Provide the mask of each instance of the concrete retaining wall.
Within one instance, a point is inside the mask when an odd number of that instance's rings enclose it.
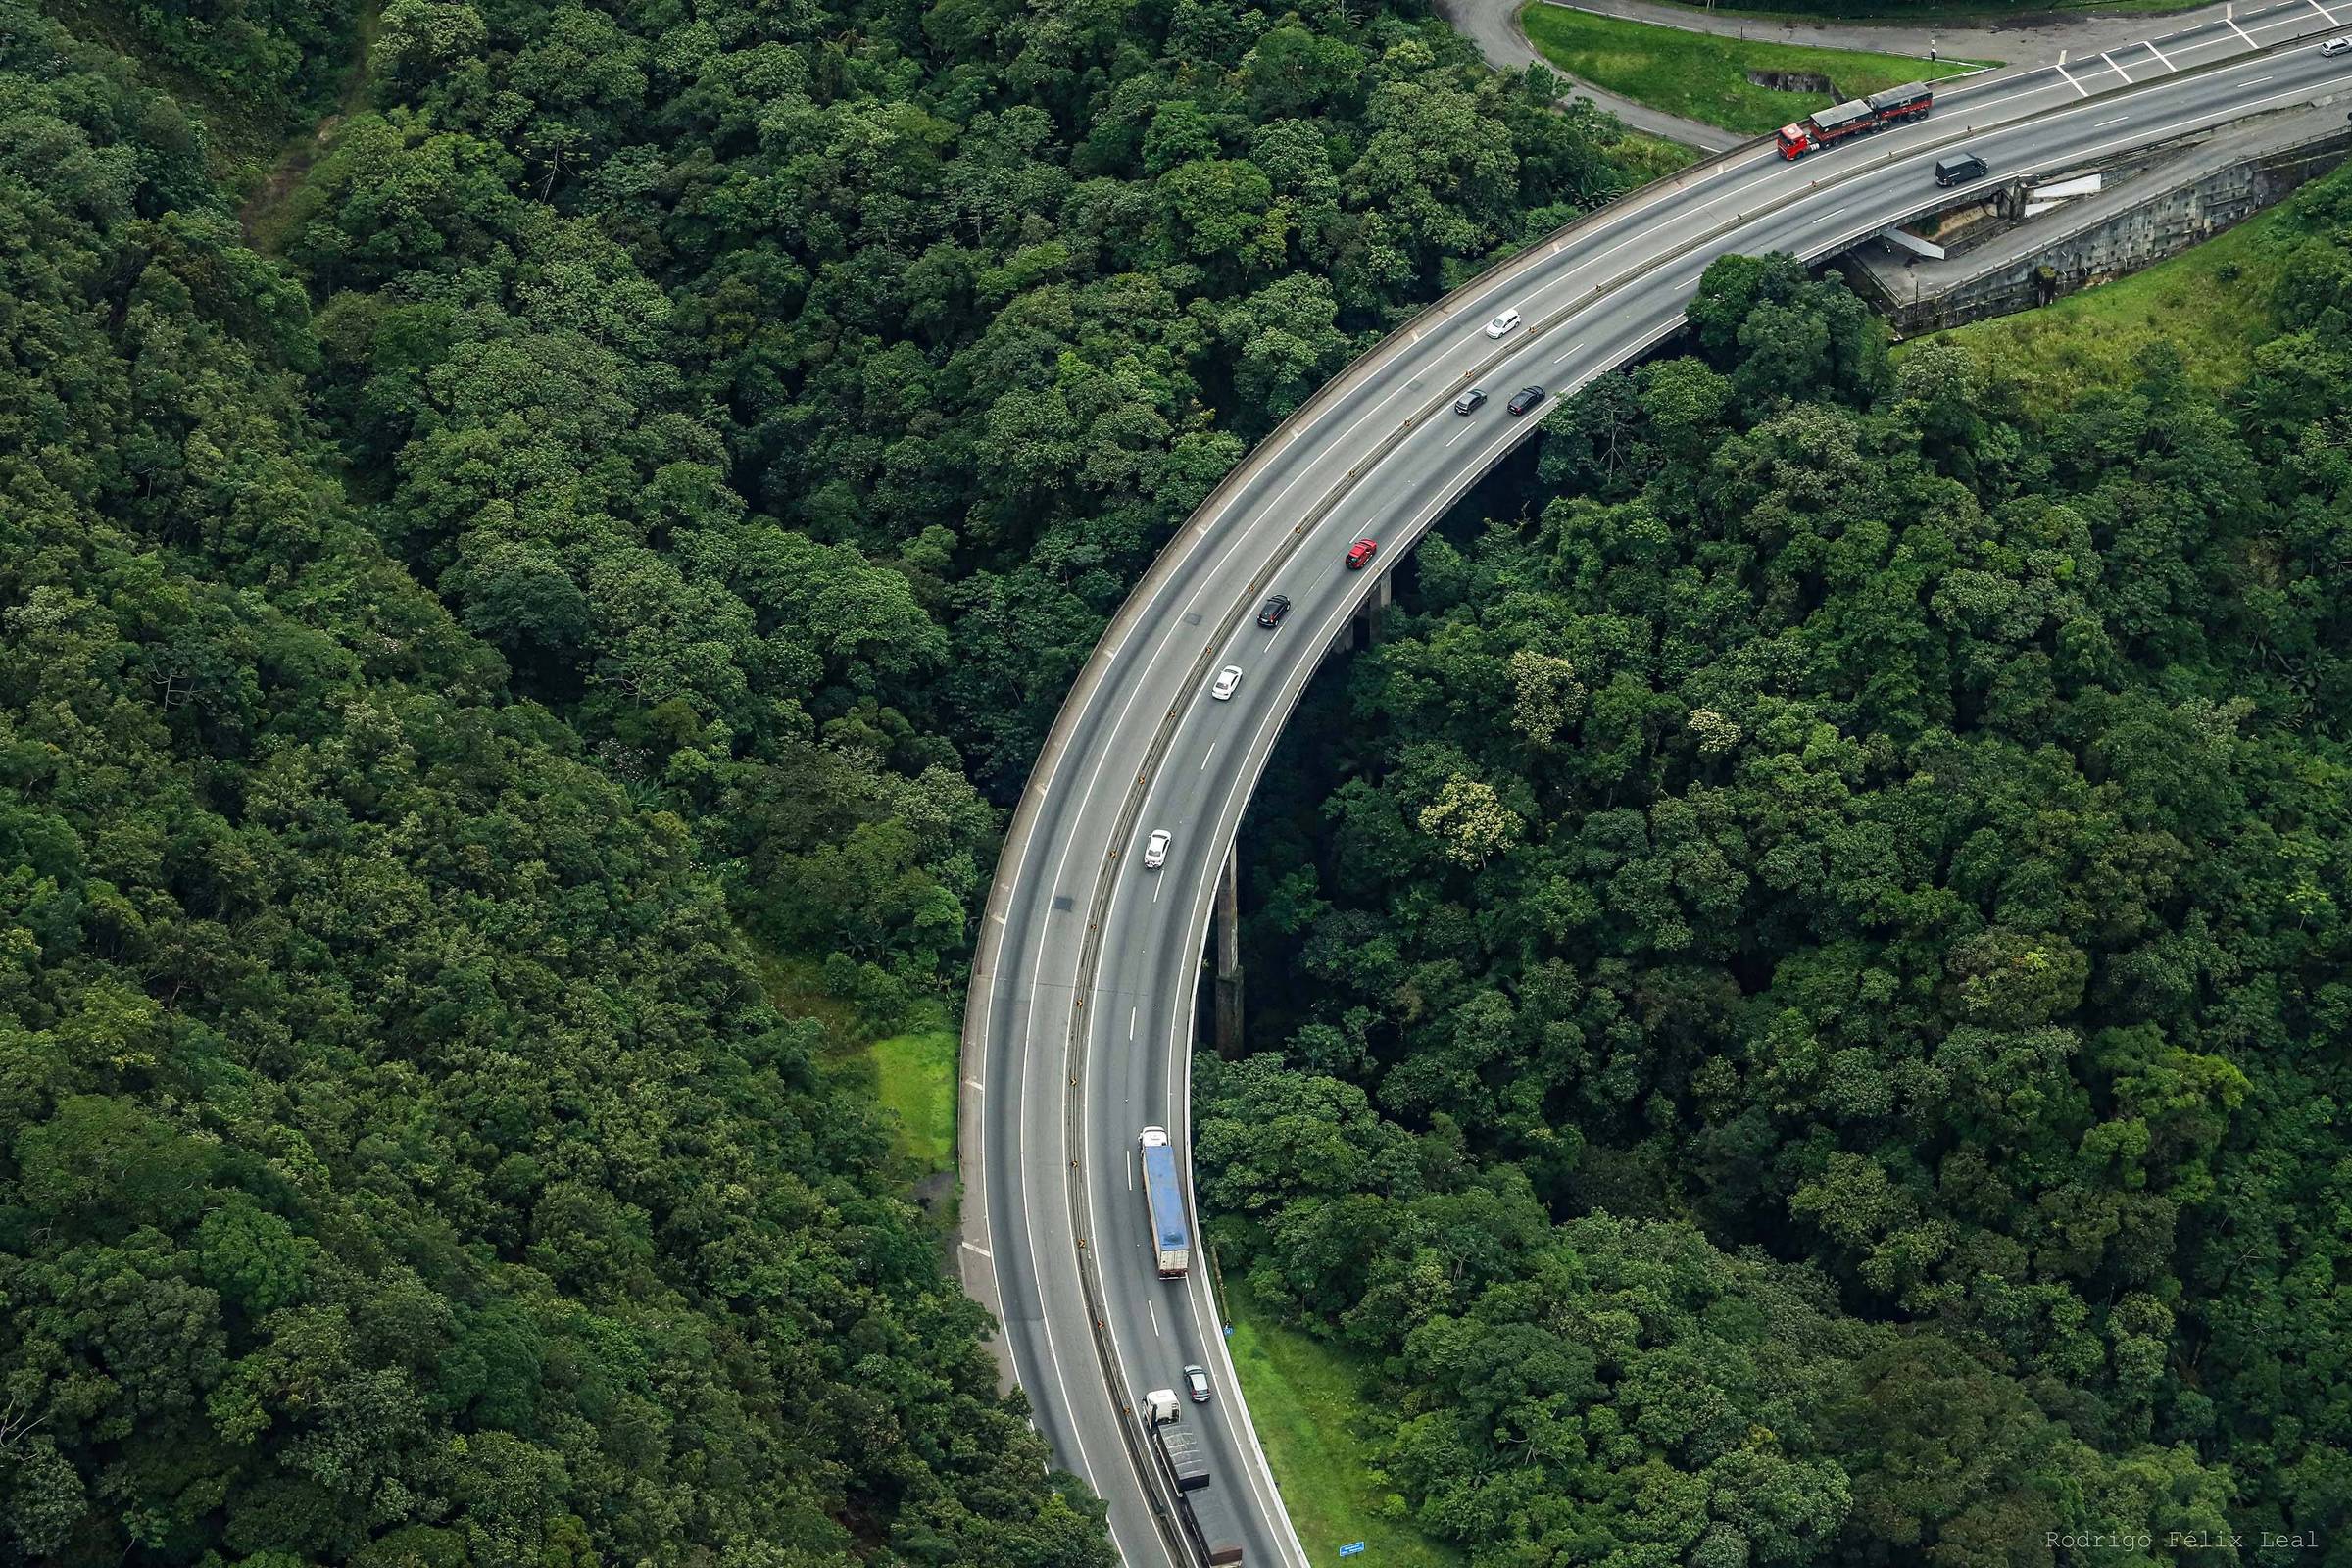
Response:
[[[2073,202],[1946,261],[1906,268],[1889,256],[1847,255],[1839,264],[1854,287],[1884,312],[1906,336],[2043,305],[2090,284],[2121,276],[2177,253],[2245,220],[2352,156],[2352,127],[2339,109],[2303,121],[2291,142],[2250,143],[2241,156],[2230,157],[2229,143],[2199,147],[2171,165],[2178,178],[2159,168],[2100,196]],[[2000,193],[2004,212],[2021,212],[2025,191],[2015,183]]]

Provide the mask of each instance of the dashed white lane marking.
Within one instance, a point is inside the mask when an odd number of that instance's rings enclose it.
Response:
[[[1563,363],[1572,356],[1583,349],[1584,344],[1580,342],[1574,345],[1567,351],[1560,356],[1554,359],[1551,363],[1556,366]]]
[[[2098,122],[2093,125],[2092,129],[2105,128],[2126,122],[2130,118],[2129,116],[2120,116],[2111,120]]]
[[[1137,1026],[1137,1021],[1140,1007],[1131,1008],[1130,1027],[1128,1037],[1131,1042],[1135,1037]]]
[[[1445,443],[1446,447],[1449,448],[1465,436],[1471,433],[1474,426],[1465,426],[1457,435]]]
[[[2248,87],[2263,83],[2275,78],[2274,74],[2251,79],[2243,84]]]
[[[1152,1327],[1154,1337],[1163,1337],[1159,1327],[1156,1315],[1155,1304],[1147,1297],[1147,1305]]]
[[[1200,766],[1200,770],[1204,771],[1214,752],[1216,743],[1211,741]]]

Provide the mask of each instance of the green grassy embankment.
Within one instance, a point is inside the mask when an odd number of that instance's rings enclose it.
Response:
[[[956,1068],[959,1041],[956,1032],[939,1027],[878,1040],[864,1049],[874,1073],[877,1100],[898,1123],[894,1147],[919,1177],[954,1170],[956,1159]]]
[[[1784,0],[1768,5],[1709,8],[1702,0],[1658,0],[1695,13],[1777,22],[1833,23],[1864,22],[1910,27],[1963,26],[2000,24],[2012,26],[2030,25],[2035,18],[2058,17],[2094,8],[2101,12],[2160,14],[2187,10],[2210,4],[2212,0],[1958,0],[1952,4],[1924,4],[1917,0]]]
[[[2339,171],[2232,229],[2132,276],[2069,296],[2046,308],[1980,322],[1933,336],[1970,346],[1994,374],[2015,384],[2030,407],[2061,410],[2086,391],[2132,384],[2142,353],[2162,342],[2179,350],[2190,381],[2218,392],[2233,389],[2250,371],[2255,349],[2278,330],[2268,300],[2294,248],[2311,232],[2308,205],[2352,181],[2352,172]]]
[[[1339,1546],[1361,1540],[1368,1548],[1358,1561],[1381,1568],[1460,1568],[1461,1553],[1417,1532],[1371,1458],[1378,1428],[1367,1373],[1334,1346],[1283,1325],[1232,1276],[1225,1280],[1225,1307],[1235,1329],[1228,1344],[1255,1427],[1310,1563],[1319,1568],[1338,1563]]]
[[[786,1016],[814,1019],[828,1036],[823,1057],[831,1068],[863,1084],[894,1122],[894,1146],[906,1179],[911,1183],[954,1170],[956,1162],[956,1079],[959,1040],[936,1005],[925,1005],[909,1030],[879,1039],[860,1022],[858,1004],[827,987],[821,961],[808,957],[761,951],[760,968],[764,993]]]
[[[1915,80],[1948,77],[1973,70],[1974,62],[1939,61],[1734,39],[1598,16],[1534,0],[1521,13],[1522,25],[1537,48],[1558,70],[1655,109],[1748,134],[1763,134],[1828,104]],[[1758,85],[1747,77],[1750,72],[1807,73],[1829,78],[1836,91],[1828,93],[1795,92]]]

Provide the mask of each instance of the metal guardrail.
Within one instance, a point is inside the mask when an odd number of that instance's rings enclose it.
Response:
[[[1496,263],[1396,326],[1382,343],[1353,361],[1303,401],[1217,483],[1172,534],[1102,632],[1048,733],[1006,833],[977,940],[959,1053],[959,1073],[977,1082],[985,1069],[989,1011],[978,995],[984,983],[993,995],[1006,903],[1045,798],[1044,783],[1066,753],[1078,721],[1135,622],[1203,536],[1204,523],[1307,423],[1417,343],[1420,328],[1458,314],[1473,299],[1555,255],[1580,232],[1613,219],[1624,205],[1655,192],[1678,189],[1751,157],[1772,139],[1759,137],[1639,187]],[[1106,1389],[1118,1392],[1122,1381],[1093,1262],[1079,1123],[1081,1096],[1065,1098],[1064,1134],[1073,1152],[1064,1185],[1078,1250],[1077,1270]],[[1824,181],[1816,180],[1736,216],[1554,312],[1529,330],[1529,339],[1496,351],[1464,374],[1466,381],[1503,362],[1532,339],[1660,266],[1816,191]],[[1238,613],[1362,477],[1446,401],[1444,396],[1409,415],[1319,500],[1226,613]],[[1097,963],[1111,878],[1099,874],[1073,995],[1070,1089],[1083,1084],[1085,997]],[[1159,1493],[1128,1399],[1118,1396],[1121,1440],[1168,1545],[1180,1555],[1184,1548],[1171,1509]],[[1146,765],[1131,783],[1103,867],[1110,869],[1141,809],[1143,791],[1173,737],[1178,706],[1155,728]],[[985,1172],[979,1169],[978,1116],[962,1118],[957,1137],[967,1235],[975,1203],[986,1218]],[[2082,96],[2100,99],[2202,74],[2295,42],[2290,40]],[[1923,144],[1888,150],[1882,163],[1930,152],[1978,133],[1974,124]],[[1512,448],[1507,447],[1448,491],[1457,499]],[[1680,315],[1635,350],[1645,353],[1681,326]],[[2019,117],[2018,124],[2076,107],[2079,100]],[[1195,661],[1194,683],[1216,656],[1210,648]],[[1850,179],[1856,161],[1849,157],[1837,167]],[[1372,590],[1368,582],[1349,604],[1350,612]],[[1844,235],[1813,256],[1853,243]],[[1399,544],[1400,553],[1426,531],[1425,525]],[[1902,220],[1909,212],[1874,221],[1872,228]]]

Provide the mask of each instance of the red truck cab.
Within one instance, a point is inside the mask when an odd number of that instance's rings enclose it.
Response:
[[[1823,109],[1803,121],[1782,127],[1776,136],[1779,153],[1786,160],[1794,160],[1822,146],[1929,114],[1933,103],[1932,89],[1925,82],[1913,82]]]

